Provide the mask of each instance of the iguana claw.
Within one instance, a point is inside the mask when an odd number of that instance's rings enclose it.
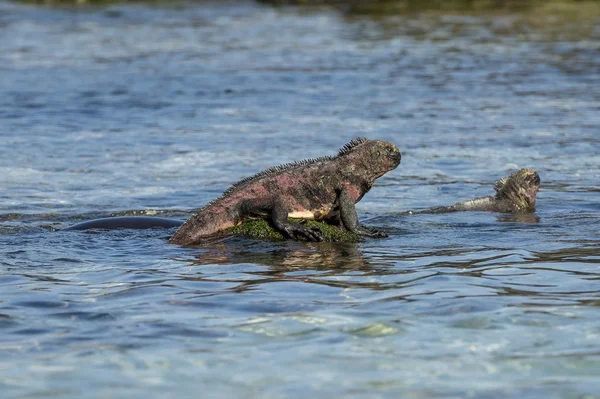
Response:
[[[323,241],[323,235],[321,231],[318,227],[305,227],[298,223],[291,223],[284,228],[285,235],[292,239],[304,239],[308,241],[314,241],[318,242]]]
[[[388,237],[388,234],[382,231],[377,230],[366,226],[364,225],[359,225],[356,232],[358,234],[373,238],[384,238]]]

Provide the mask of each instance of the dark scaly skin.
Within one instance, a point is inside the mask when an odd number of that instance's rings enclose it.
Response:
[[[274,167],[236,183],[221,196],[208,204],[187,220],[171,238],[170,243],[186,246],[196,244],[206,238],[222,233],[247,219],[259,217],[270,220],[275,228],[288,238],[321,241],[323,236],[319,228],[307,228],[300,223],[288,221],[288,217],[305,219],[324,220],[329,223],[342,225],[348,230],[364,236],[373,237],[385,237],[385,233],[372,230],[359,224],[355,204],[371,189],[375,180],[398,166],[402,156],[394,144],[383,141],[357,138],[344,146],[336,156],[305,160]]]
[[[540,177],[534,170],[528,169],[522,169],[506,177],[501,179],[496,182],[494,188],[497,195],[477,198],[460,202],[450,206],[435,207],[423,211],[411,213],[424,213],[431,214],[464,211],[487,211],[507,213],[530,213],[535,211],[536,196],[540,186]]]

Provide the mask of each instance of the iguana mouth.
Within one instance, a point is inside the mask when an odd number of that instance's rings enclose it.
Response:
[[[541,184],[541,180],[539,176],[536,172],[533,172],[533,174],[528,176],[527,179],[528,182],[533,185],[538,186]]]
[[[401,153],[398,151],[391,155],[390,158],[395,166],[397,167],[401,162]]]
[[[401,161],[401,154],[397,147],[391,143],[387,143],[383,142],[382,144],[386,146],[378,155],[382,156],[382,161],[383,169],[380,174],[378,174],[377,178],[382,176],[389,171],[395,169],[400,165]]]

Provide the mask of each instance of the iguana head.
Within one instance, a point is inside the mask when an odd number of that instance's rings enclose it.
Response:
[[[531,212],[535,211],[536,196],[540,186],[540,177],[536,171],[529,169],[522,169],[506,177],[501,179],[496,182],[494,187],[497,199],[509,200],[515,208],[516,212]]]
[[[401,162],[401,154],[397,147],[393,144],[385,141],[377,140],[371,140],[364,138],[355,138],[339,150],[338,158],[346,158],[351,161],[347,163],[347,167],[351,169],[353,174],[359,175],[372,183],[376,179],[388,172],[396,168]]]

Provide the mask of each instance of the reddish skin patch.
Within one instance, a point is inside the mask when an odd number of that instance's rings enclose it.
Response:
[[[252,185],[250,189],[251,194],[253,194],[254,198],[264,197],[268,197],[269,196],[269,192],[268,191],[264,186],[260,185]]]
[[[274,180],[278,183],[280,189],[286,189],[295,186],[297,182],[298,181],[291,176],[289,175],[278,175],[280,176],[275,176]]]
[[[362,200],[363,193],[361,193],[360,188],[354,185],[353,185],[348,184],[344,187],[347,192],[352,200],[356,203],[360,201],[361,198]]]

